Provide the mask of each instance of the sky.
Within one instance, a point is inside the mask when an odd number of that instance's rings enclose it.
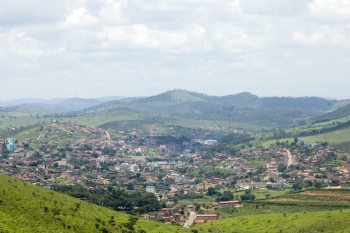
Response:
[[[79,97],[84,98],[93,98],[107,96],[151,96],[176,88],[219,96],[247,92],[260,96],[316,96],[350,99],[350,0],[146,0],[107,0],[103,1],[93,0],[0,0],[0,100],[34,97],[46,99]]]

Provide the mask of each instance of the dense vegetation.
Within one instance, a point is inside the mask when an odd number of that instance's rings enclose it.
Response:
[[[159,202],[157,198],[153,193],[134,191],[128,191],[117,189],[117,190],[110,186],[106,191],[105,189],[89,190],[81,186],[59,186],[54,190],[60,192],[65,193],[73,197],[86,200],[92,203],[111,208],[117,211],[125,211],[129,213],[137,214],[141,214],[161,209],[166,206],[164,202]]]
[[[250,143],[250,141],[255,139],[251,136],[246,134],[231,133],[226,136],[222,138],[218,144],[209,147],[204,149],[205,153],[207,154],[203,157],[210,157],[208,158],[215,157],[217,153],[224,153],[234,155],[238,151],[246,146],[248,146],[253,147]]]
[[[320,116],[316,117],[312,119],[311,119],[313,123],[324,122],[324,121],[328,121],[340,118],[349,116],[350,114],[350,104],[347,105],[342,107],[341,107],[333,111]]]

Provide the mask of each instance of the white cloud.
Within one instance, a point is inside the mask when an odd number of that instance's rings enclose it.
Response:
[[[337,82],[347,82],[347,68],[350,63],[348,53],[350,37],[350,2],[346,0],[297,0],[293,1],[275,0],[152,0],[148,1],[110,0],[85,0],[73,1],[35,0],[22,1],[0,2],[0,69],[2,73],[2,80],[11,80],[19,90],[19,97],[32,96],[52,98],[56,97],[73,96],[77,93],[81,96],[125,95],[129,96],[154,94],[178,87],[217,95],[248,91],[261,95],[307,95],[307,89],[293,88],[298,86],[298,81],[314,84],[316,79],[320,95],[329,90],[327,76],[336,73]],[[346,95],[338,91],[327,95],[342,98]],[[0,99],[11,93],[1,92]],[[286,81],[291,85],[286,87]]]
[[[310,14],[315,17],[326,18],[329,20],[333,21],[335,19],[342,19],[342,20],[350,18],[350,1],[346,0],[316,0],[308,4],[309,10],[310,10]]]

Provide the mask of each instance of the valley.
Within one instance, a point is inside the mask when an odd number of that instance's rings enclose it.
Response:
[[[0,177],[7,182],[18,182],[22,186],[28,183],[45,188],[56,195],[60,192],[86,203],[102,206],[116,213],[123,212],[132,223],[128,224],[111,217],[108,221],[115,223],[108,225],[97,220],[102,218],[90,216],[96,224],[87,228],[94,232],[119,232],[126,227],[125,232],[167,232],[169,227],[174,227],[172,232],[184,232],[182,226],[190,227],[189,232],[250,232],[268,228],[265,224],[254,225],[258,219],[271,226],[280,222],[281,226],[272,228],[268,232],[293,232],[287,230],[294,228],[302,232],[326,231],[332,224],[324,224],[313,231],[305,221],[304,214],[310,224],[314,223],[306,213],[312,212],[315,219],[329,218],[329,221],[347,216],[349,205],[350,162],[349,147],[350,125],[347,101],[331,101],[313,97],[294,98],[288,97],[260,98],[249,93],[244,93],[223,97],[216,97],[180,90],[174,90],[156,96],[140,98],[127,98],[100,103],[85,101],[96,105],[72,111],[74,104],[66,109],[28,104],[2,108],[0,127],[1,144],[0,157],[0,172],[17,180]],[[84,226],[71,223],[65,216],[80,215],[54,203],[53,207],[40,205],[50,218],[49,224],[56,229],[71,230],[74,225],[76,232],[88,232]],[[28,233],[38,225],[23,226],[7,214],[4,218],[13,219],[0,223],[3,232],[21,229]],[[146,227],[136,227],[139,221],[147,221]],[[339,232],[345,229],[342,223],[337,225]],[[79,105],[82,100],[73,100]],[[10,140],[11,136],[15,141],[14,145]],[[153,230],[152,224],[158,224]],[[53,106],[61,106],[59,102]]]

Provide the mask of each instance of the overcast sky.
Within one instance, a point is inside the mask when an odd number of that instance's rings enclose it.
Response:
[[[65,0],[0,0],[0,100],[30,97],[49,99],[61,97],[73,97],[92,98],[106,96],[146,96],[158,94],[172,89],[179,88],[214,95],[227,95],[247,91],[260,96],[319,96],[343,99],[350,97],[350,0],[344,0],[198,0],[158,0],[109,1],[86,0],[77,1]]]

